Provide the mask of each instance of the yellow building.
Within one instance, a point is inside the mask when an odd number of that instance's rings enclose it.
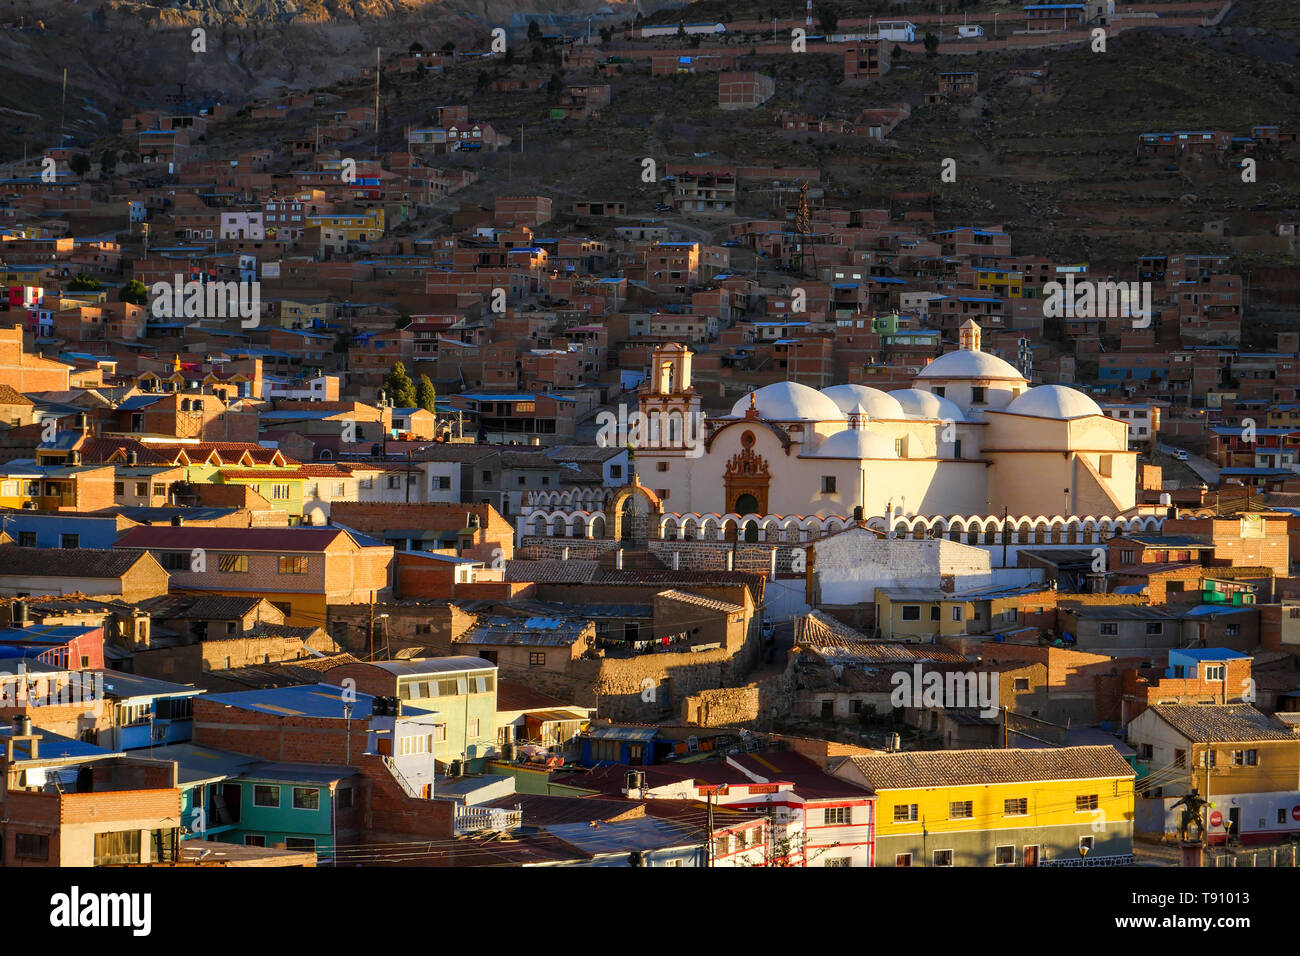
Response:
[[[1000,270],[980,269],[976,271],[976,281],[978,290],[988,292],[1008,298],[1023,298],[1023,277],[1021,273]]]
[[[1210,843],[1225,842],[1229,833],[1245,842],[1267,842],[1288,839],[1300,832],[1300,822],[1292,813],[1300,803],[1300,738],[1295,725],[1243,703],[1232,704],[1161,704],[1150,706],[1128,724],[1128,742],[1138,751],[1138,758],[1149,766],[1139,830],[1157,838],[1174,834],[1182,811],[1171,805],[1194,788],[1209,802],[1205,822]]]
[[[1078,746],[1057,748],[913,751],[849,757],[834,774],[874,792],[876,801],[876,866],[1029,866],[1130,865],[1132,861],[1134,771],[1113,746]]]
[[[340,237],[350,242],[375,240],[382,237],[385,230],[385,214],[383,209],[376,207],[360,213],[348,214],[341,213],[307,216],[307,227],[318,227],[336,237]]]

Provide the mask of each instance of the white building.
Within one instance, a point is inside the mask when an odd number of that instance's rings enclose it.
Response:
[[[912,515],[993,514],[1006,508],[1019,515],[1120,515],[1136,505],[1136,453],[1128,450],[1128,426],[1108,418],[1086,394],[1060,385],[1031,386],[1013,365],[980,350],[980,327],[970,320],[961,328],[962,347],[933,361],[919,373],[912,388],[888,393],[861,385],[836,385],[820,391],[789,381],[761,387],[737,402],[728,415],[707,419],[699,443],[682,424],[697,421],[701,403],[691,384],[689,349],[673,343],[654,350],[651,375],[637,396],[642,416],[658,425],[636,449],[636,475],[666,513],[805,516],[810,515]]]

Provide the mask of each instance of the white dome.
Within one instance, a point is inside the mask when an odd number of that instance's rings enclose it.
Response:
[[[815,452],[816,457],[856,459],[897,459],[894,443],[886,437],[872,432],[866,428],[851,428],[836,433],[823,440]]]
[[[854,384],[842,384],[823,389],[820,394],[831,399],[845,416],[866,413],[871,419],[902,419],[906,417],[904,409],[894,397],[880,389]]]
[[[749,410],[752,397],[759,416],[770,421],[843,421],[846,416],[834,402],[813,388],[794,382],[777,382],[763,387],[743,397],[733,405],[732,417],[744,417]]]
[[[1028,390],[1012,401],[1003,411],[1009,413],[1055,419],[1070,419],[1103,414],[1095,401],[1082,392],[1060,385],[1042,385]]]
[[[1007,362],[989,353],[970,350],[958,350],[944,354],[927,365],[918,375],[917,379],[1010,379],[1020,381],[1025,381],[1020,371]]]
[[[923,389],[905,389],[887,393],[898,402],[908,416],[912,419],[965,421],[964,414],[954,402]]]

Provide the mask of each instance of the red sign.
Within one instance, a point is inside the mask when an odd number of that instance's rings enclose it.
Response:
[[[1223,816],[1219,811],[1215,810],[1209,815],[1209,822],[1211,826],[1216,827],[1220,826],[1223,821]]]
[[[1300,805],[1298,805],[1294,807],[1293,806],[1292,815],[1293,820],[1300,821]]]

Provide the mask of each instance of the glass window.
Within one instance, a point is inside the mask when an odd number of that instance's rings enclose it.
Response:
[[[316,788],[294,787],[292,797],[294,809],[315,810],[319,809],[320,803],[320,791]]]
[[[275,785],[254,785],[254,805],[258,807],[270,807],[279,808],[280,804],[280,787]]]

